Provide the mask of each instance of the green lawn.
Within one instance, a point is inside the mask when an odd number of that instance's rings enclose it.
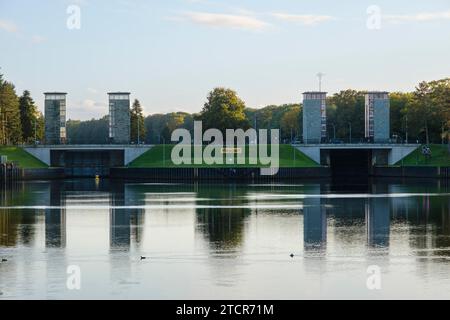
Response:
[[[47,165],[25,151],[21,148],[17,147],[12,147],[0,146],[0,155],[6,155],[8,162],[17,162],[18,166],[22,168],[47,168]]]
[[[409,155],[403,159],[404,160],[399,162],[395,165],[399,165],[408,166],[442,166],[440,167],[450,166],[450,155],[448,151],[448,145],[432,145],[430,146],[432,153],[431,158],[427,159],[422,153],[420,148],[419,148]]]
[[[236,165],[238,164],[230,165],[224,164],[220,165],[216,164],[212,165],[203,164],[199,165],[175,165],[171,160],[171,153],[174,145],[157,145],[129,164],[129,167],[136,168],[146,168],[179,167],[192,167],[190,168],[199,167],[265,167],[261,164],[249,164],[248,157],[248,146],[246,150],[246,165]],[[311,159],[296,149],[288,145],[280,145],[279,147],[280,167],[317,167],[319,165]],[[270,145],[267,149],[270,155]],[[191,152],[191,157],[193,160],[193,152]],[[192,159],[191,163],[193,163]]]

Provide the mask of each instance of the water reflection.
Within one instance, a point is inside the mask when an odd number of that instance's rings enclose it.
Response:
[[[48,202],[50,207],[45,209],[45,239],[46,247],[64,248],[66,245],[66,217],[64,184],[59,181],[52,181],[46,186],[48,191],[43,194],[49,198],[46,202]]]
[[[109,210],[110,248],[129,248],[132,242],[139,246],[143,239],[145,216],[161,209],[172,211],[189,207],[195,208],[197,229],[215,250],[241,247],[244,236],[246,219],[251,215],[276,210],[278,205],[282,210],[298,210],[303,217],[303,234],[304,248],[326,248],[327,234],[338,231],[343,227],[365,226],[367,246],[388,247],[392,224],[412,227],[411,244],[418,249],[450,246],[450,227],[448,185],[435,182],[422,183],[418,185],[390,184],[377,182],[362,186],[363,191],[368,185],[369,193],[358,193],[336,192],[333,184],[321,183],[275,188],[270,191],[271,197],[265,197],[266,188],[261,186],[231,185],[144,185],[105,181],[101,185],[89,180],[75,180],[32,183],[18,183],[12,188],[1,190],[0,245],[6,247],[33,245],[37,227],[43,212],[45,231],[45,246],[65,248],[67,240],[67,209],[73,206],[79,211],[84,207],[89,211],[105,208]],[[340,239],[339,232],[334,238]],[[430,245],[430,235],[434,240]],[[344,233],[345,237],[352,236]]]
[[[143,232],[144,214],[143,209],[131,209],[128,207],[141,203],[142,205],[142,199],[140,199],[138,194],[131,188],[122,183],[112,182],[110,185],[111,194],[110,195],[110,245],[112,249],[129,249],[131,244],[132,237],[135,243],[138,247],[141,242]]]
[[[376,197],[367,199],[365,206],[365,213],[367,232],[367,241],[369,246],[376,247],[386,247],[389,245],[390,225],[390,199],[386,197]],[[382,185],[372,184],[372,194],[389,194],[388,186],[383,184]]]
[[[56,295],[61,294],[61,285],[57,282],[65,276],[65,265],[73,260],[88,264],[87,269],[105,262],[109,267],[109,280],[118,286],[139,283],[159,282],[183,271],[201,282],[204,289],[219,286],[231,290],[249,282],[256,286],[261,279],[282,281],[302,276],[299,269],[289,269],[289,253],[294,252],[296,258],[303,259],[306,273],[315,275],[321,281],[322,275],[332,273],[341,266],[333,263],[347,261],[344,265],[359,269],[361,261],[389,264],[392,271],[404,272],[406,268],[412,268],[415,278],[430,281],[446,275],[435,271],[450,265],[450,192],[448,183],[434,180],[381,180],[350,182],[329,181],[268,184],[179,184],[127,183],[105,180],[75,180],[22,182],[1,190],[0,205],[0,255],[11,257],[9,266],[0,265],[0,291],[5,290],[4,283],[10,283],[10,289],[16,285],[35,287],[34,276],[47,278],[47,288]],[[285,268],[286,274],[265,273],[269,263],[284,263],[270,268]],[[136,265],[141,255],[149,256],[148,264]],[[28,274],[19,277],[18,270]],[[155,297],[160,297],[160,291],[154,291]],[[173,282],[174,290],[182,290]],[[115,288],[115,294],[120,294],[120,288]]]
[[[317,250],[322,251],[326,249],[327,233],[327,228],[326,209],[325,204],[322,204],[322,198],[318,197],[308,197],[304,200],[303,211],[304,218],[303,216],[304,226],[303,225],[304,244],[305,250]],[[308,188],[307,193],[310,194],[317,195],[321,194],[321,186],[319,185]]]
[[[239,248],[242,244],[244,235],[244,219],[251,214],[251,209],[244,207],[246,205],[245,194],[245,190],[234,185],[224,188],[219,185],[213,185],[206,188],[202,187],[197,189],[197,197],[204,200],[200,202],[196,202],[202,207],[196,209],[197,221],[199,231],[203,234],[214,250],[231,250]]]

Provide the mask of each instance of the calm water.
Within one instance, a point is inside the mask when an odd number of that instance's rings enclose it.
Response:
[[[398,181],[382,180],[335,184],[330,181],[268,184],[176,184],[122,183],[105,180],[68,180],[57,182],[27,182],[0,191],[0,257],[9,260],[0,264],[0,299],[20,298],[79,299],[84,298],[129,299],[220,299],[387,298],[450,298],[450,185],[437,181]],[[67,267],[71,265],[79,266],[81,271],[81,290],[67,290]],[[381,290],[368,290],[366,283],[368,276],[367,267],[377,265],[381,273]]]

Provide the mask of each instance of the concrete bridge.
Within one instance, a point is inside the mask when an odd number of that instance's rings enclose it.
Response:
[[[351,151],[370,151],[372,155],[373,165],[393,165],[407,156],[419,147],[419,144],[375,144],[361,143],[359,144],[311,144],[293,145],[299,150],[318,163],[325,165],[330,165],[330,154],[334,153],[337,151],[347,151],[349,155]]]
[[[381,166],[394,165],[416,150],[421,145],[415,144],[377,144],[361,143],[359,144],[312,144],[294,145],[294,147],[321,165],[328,166],[336,173],[340,173],[347,175],[360,171],[369,172],[372,167],[377,166]]]
[[[127,165],[138,157],[152,148],[152,145],[40,145],[36,146],[27,146],[23,148],[24,150],[48,165],[54,167],[65,167],[66,175],[71,176],[90,176],[101,175],[99,176],[109,175],[109,169],[113,167],[122,167]]]

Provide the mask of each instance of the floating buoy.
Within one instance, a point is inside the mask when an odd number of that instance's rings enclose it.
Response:
[[[293,252],[292,254],[291,252],[290,257],[293,258],[294,256]]]

